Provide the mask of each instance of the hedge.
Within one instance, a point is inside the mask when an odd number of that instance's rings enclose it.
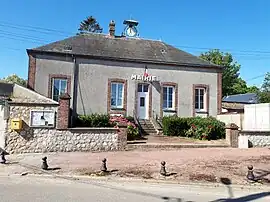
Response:
[[[125,125],[127,128],[127,136],[128,140],[133,140],[138,139],[140,138],[139,131],[137,127],[134,122],[134,118],[132,117],[111,117],[110,115],[104,114],[92,114],[88,115],[79,115],[75,123],[76,127],[117,127],[118,123],[120,125]]]
[[[105,114],[91,114],[89,115],[79,115],[75,123],[76,127],[111,127],[113,126],[110,121],[110,116]]]
[[[164,135],[169,136],[175,136],[188,137],[198,139],[212,140],[221,139],[225,138],[225,123],[222,122],[212,117],[205,118],[199,117],[195,117],[183,118],[174,116],[170,116],[168,117],[164,117],[162,120],[163,127],[163,131]]]

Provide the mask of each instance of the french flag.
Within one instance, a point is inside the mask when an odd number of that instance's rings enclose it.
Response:
[[[147,77],[150,75],[146,72],[144,72],[144,76]]]

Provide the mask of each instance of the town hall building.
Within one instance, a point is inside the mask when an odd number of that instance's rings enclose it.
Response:
[[[161,41],[144,39],[139,37],[136,27],[138,22],[130,20],[125,22],[126,28],[121,36],[115,35],[115,24],[112,20],[109,25],[109,34],[103,34],[91,33],[78,35],[40,47],[27,50],[29,58],[28,87],[38,93],[58,101],[61,94],[68,93],[71,98],[71,108],[73,116],[96,113],[121,114],[127,116],[136,116],[140,119],[149,119],[154,116],[176,115],[181,117],[204,116],[215,116],[221,112],[222,80],[222,67],[210,63]]]

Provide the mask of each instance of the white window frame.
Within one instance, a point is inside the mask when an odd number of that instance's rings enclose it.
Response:
[[[54,84],[55,80],[60,80],[60,85],[61,87],[61,82],[64,81],[66,82],[66,86],[65,93],[67,93],[68,83],[68,79],[64,78],[52,78],[52,84],[51,89],[52,87],[51,92],[52,92],[51,95],[51,99],[53,99],[54,101]],[[61,95],[60,91],[59,90],[58,100],[56,100],[58,102]]]
[[[166,88],[167,92],[167,107],[168,105],[168,99],[169,95],[168,92],[169,90],[167,89],[171,88],[173,89],[172,96],[172,107],[170,108],[164,108],[163,105],[164,101],[164,97],[162,96],[162,106],[163,110],[175,110],[175,86],[171,86],[167,85],[166,86],[162,86],[163,95],[164,95],[164,88]]]
[[[112,102],[110,102],[110,108],[113,109],[123,109],[124,103],[124,96],[125,86],[124,86],[125,84],[121,82],[111,82],[110,86],[111,85],[110,99],[112,99],[112,85],[116,85],[116,105],[112,105]],[[117,104],[118,96],[117,98],[118,94],[118,85],[122,85],[123,89],[122,91],[122,95],[121,95],[122,97],[122,101],[121,105],[117,105],[118,103]]]
[[[197,87],[195,88],[194,97],[194,105],[196,112],[207,112],[207,108],[206,103],[207,105],[206,101],[207,102],[206,98],[207,94],[207,89],[203,87]],[[203,100],[203,107],[201,110],[200,105],[200,100],[201,102],[200,97],[201,97],[200,94],[200,90],[203,90],[204,91]],[[200,108],[196,108],[196,91],[197,89],[199,94],[198,98],[199,100],[198,103],[198,107]]]

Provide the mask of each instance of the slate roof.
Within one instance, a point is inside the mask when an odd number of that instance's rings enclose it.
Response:
[[[32,49],[27,50],[28,53],[33,52],[40,52],[68,54],[71,54],[83,56],[90,56],[94,58],[101,59],[120,60],[127,61],[164,64],[169,64],[191,66],[201,66],[215,68],[223,68],[213,64],[188,53],[178,49],[161,41],[149,40],[139,38],[117,37],[112,37],[108,35],[92,33],[88,34],[77,35],[69,38]]]
[[[239,94],[227,96],[223,98],[222,102],[238,103],[249,104],[257,104],[258,102],[257,95],[254,93],[247,93],[245,94]]]

